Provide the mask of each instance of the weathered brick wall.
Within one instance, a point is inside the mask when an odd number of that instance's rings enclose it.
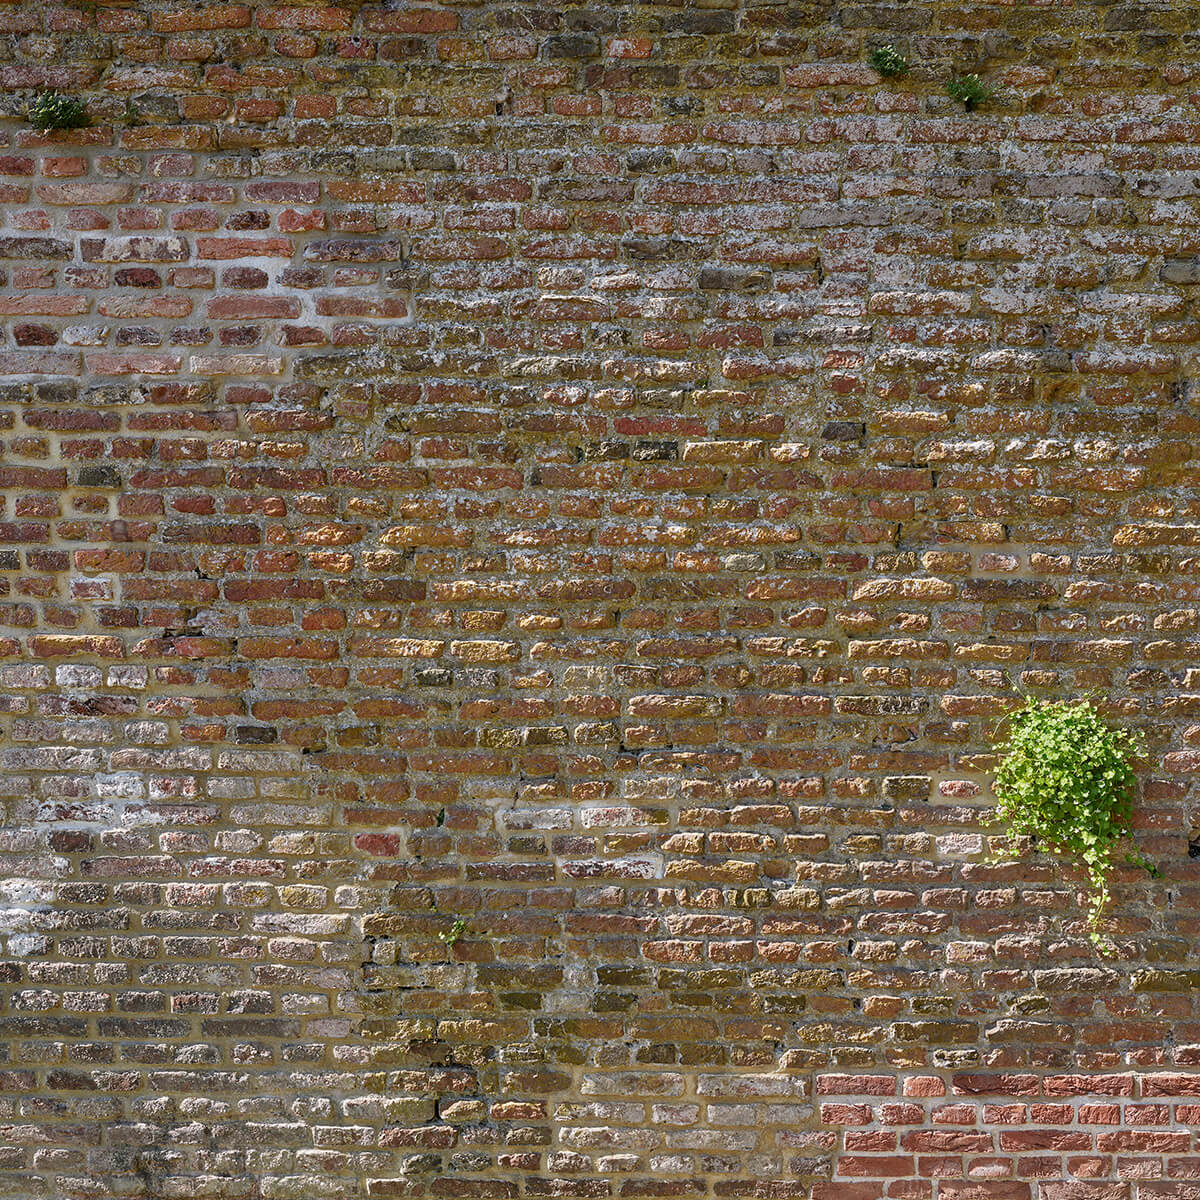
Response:
[[[1200,1030],[1193,774],[1199,768],[1200,417],[1194,385],[1200,238],[1200,3],[759,2],[213,5],[18,1],[0,5],[2,582],[0,1194],[7,1197],[810,1197],[814,1200],[1193,1200],[1200,1195]],[[1014,860],[987,821],[990,740],[1017,691],[1074,696],[1090,688],[1150,741],[1137,836],[1165,877],[1123,871],[1109,925],[1118,953],[1099,959],[1084,936],[1076,877],[1038,856]],[[91,128],[40,137],[21,115],[45,84],[87,97]],[[942,91],[950,73],[974,68],[1002,92],[969,115]],[[897,41],[916,63],[908,79],[883,84],[863,61],[880,41]]]

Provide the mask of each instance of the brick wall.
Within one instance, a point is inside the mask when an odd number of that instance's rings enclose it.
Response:
[[[1200,1033],[1194,775],[1200,767],[1200,415],[1194,383],[1200,240],[1200,4],[715,1],[698,4],[226,4],[0,3],[0,441],[0,800],[0,1197],[26,1198],[742,1197],[856,1200],[1193,1200],[1200,1195]],[[1104,959],[1085,938],[1077,875],[1036,854],[1015,860],[987,819],[991,739],[1018,691],[1073,697],[1091,688],[1149,740],[1137,838],[1165,876],[1121,870]],[[93,125],[43,137],[22,116],[45,85],[86,97]],[[976,69],[1001,91],[973,115],[944,94],[946,78]],[[882,83],[864,58],[892,40],[915,62],[907,79]]]

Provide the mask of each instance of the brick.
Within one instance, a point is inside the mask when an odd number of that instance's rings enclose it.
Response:
[[[293,252],[293,244],[290,238],[274,237],[252,238],[224,237],[197,237],[196,242],[196,257],[202,260],[226,260],[263,257],[274,258],[290,258]]]
[[[314,8],[295,8],[264,6],[256,9],[256,18],[259,29],[276,29],[337,30],[350,28],[350,14],[340,9],[326,7]]]

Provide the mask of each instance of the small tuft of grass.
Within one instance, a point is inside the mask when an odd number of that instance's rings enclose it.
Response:
[[[871,55],[868,63],[882,76],[890,78],[907,74],[910,65],[907,59],[894,45],[889,44],[876,48]]]
[[[954,99],[962,103],[967,111],[971,111],[994,95],[994,90],[984,83],[976,73],[957,76],[946,84],[946,91]]]

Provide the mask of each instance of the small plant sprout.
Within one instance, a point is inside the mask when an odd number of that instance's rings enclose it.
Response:
[[[909,61],[894,45],[888,44],[876,48],[870,56],[869,63],[879,74],[887,78],[897,77],[906,74],[909,69]]]
[[[1098,922],[1110,899],[1109,881],[1118,845],[1127,840],[1131,828],[1137,779],[1131,760],[1145,754],[1139,734],[1109,727],[1090,701],[1068,702],[1029,699],[1010,719],[1009,740],[999,748],[1003,756],[994,780],[998,816],[1011,834],[1030,836],[1053,852],[1079,862],[1088,876],[1088,936],[1098,948],[1105,946]],[[1160,871],[1132,846],[1122,857],[1157,877]]]
[[[946,84],[946,91],[954,99],[962,103],[967,111],[971,111],[994,95],[994,90],[984,83],[976,73],[957,76]]]
[[[89,123],[84,104],[81,100],[52,91],[47,91],[40,94],[30,106],[27,116],[33,128],[41,132],[84,127]]]
[[[466,921],[460,918],[454,921],[449,930],[439,932],[437,936],[447,947],[453,947],[462,937],[466,930]]]

